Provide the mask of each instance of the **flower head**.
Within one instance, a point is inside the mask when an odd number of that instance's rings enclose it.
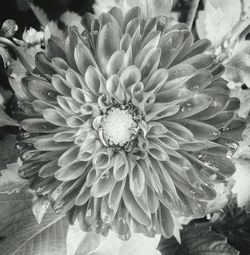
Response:
[[[21,157],[24,165],[19,169],[20,175],[30,180],[30,186],[38,195],[47,196],[56,212],[66,212],[70,223],[77,218],[83,230],[100,232],[105,235],[109,229],[114,230],[122,240],[128,239],[132,230],[151,236],[159,234],[169,237],[173,234],[175,217],[201,217],[205,214],[207,201],[215,198],[214,183],[221,182],[233,174],[235,169],[230,157],[237,148],[237,142],[246,123],[236,115],[239,104],[238,100],[231,97],[225,81],[221,78],[222,68],[214,63],[214,57],[203,52],[211,45],[207,40],[194,41],[185,24],[178,24],[172,27],[168,26],[168,19],[162,16],[148,19],[141,16],[139,8],[133,8],[123,16],[120,9],[114,8],[96,18],[90,14],[84,17],[82,23],[85,29],[81,35],[74,26],[69,30],[67,38],[64,43],[54,37],[49,38],[45,51],[36,55],[36,68],[34,73],[23,79],[22,87],[28,97],[20,104],[26,112],[25,118],[20,125],[25,132],[20,134]]]

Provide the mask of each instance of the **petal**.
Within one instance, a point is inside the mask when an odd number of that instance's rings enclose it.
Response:
[[[44,76],[50,80],[52,75],[56,73],[56,72],[53,67],[46,55],[45,52],[41,51],[43,52],[38,52],[35,56],[35,64],[40,73]]]
[[[59,113],[59,111],[52,109],[47,109],[43,111],[43,115],[44,119],[53,124],[59,126],[66,127],[68,126],[65,119],[65,115],[64,117],[63,115]]]
[[[175,119],[173,120],[187,118],[203,111],[208,108],[211,103],[212,103],[213,99],[211,96],[204,94],[197,94],[192,97],[192,98],[188,100],[184,103],[180,105],[180,107],[179,112],[169,118],[170,119]]]
[[[179,123],[189,129],[192,133],[196,139],[204,141],[209,140],[213,140],[219,137],[220,135],[220,133],[218,129],[208,124],[194,120],[186,119],[182,120],[179,120]]]
[[[78,42],[78,32],[76,28],[77,27],[70,27],[68,31],[68,35],[65,41],[65,47],[67,59],[69,64],[73,69],[78,70],[76,64],[74,56],[74,51]]]
[[[122,83],[125,89],[127,89],[132,85],[139,82],[141,79],[141,75],[140,71],[137,67],[132,65],[123,70],[122,74],[121,72],[120,80]]]
[[[58,169],[59,171],[60,167],[58,165],[58,160],[56,159],[54,160],[53,160],[47,163],[40,168],[39,172],[39,176],[43,178],[50,177],[48,176],[53,176]]]
[[[145,118],[145,119],[147,122],[151,120],[157,120],[165,118],[171,116],[175,114],[179,111],[179,107],[180,106],[171,104],[165,103],[157,103],[153,105],[149,113],[148,114]]]
[[[178,124],[180,123],[176,123],[169,121],[165,120],[161,120],[161,122],[174,136],[174,138],[177,137],[182,140],[185,141],[189,141],[189,142],[194,140],[194,138],[192,132],[188,129],[182,125]]]
[[[60,168],[55,174],[55,178],[62,181],[68,181],[73,180],[81,176],[89,167],[89,163],[85,161],[78,161],[65,166]]]
[[[59,157],[58,161],[58,165],[62,167],[63,166],[69,165],[70,163],[75,161],[76,160],[77,160],[80,148],[78,147],[80,146],[75,146],[67,150]]]
[[[160,223],[162,234],[165,238],[169,238],[173,235],[174,229],[174,223],[173,218],[170,212],[170,210],[163,205],[161,203],[160,210],[158,210],[158,219]]]
[[[134,196],[138,197],[141,196],[142,193],[145,187],[145,176],[142,169],[141,169],[140,165],[136,164],[135,165],[132,170],[129,174],[129,181],[130,189]]]
[[[72,146],[72,142],[56,142],[52,140],[50,139],[52,138],[44,138],[36,141],[34,145],[36,148],[37,149],[41,151],[54,151],[66,149]]]
[[[210,55],[203,53],[202,54],[196,55],[183,61],[184,64],[189,64],[194,66],[195,68],[200,69],[207,68],[214,64],[215,58],[213,55]]]
[[[126,154],[123,152],[118,152],[115,156],[113,169],[113,173],[116,180],[116,181],[120,181],[124,179],[127,175],[129,171],[129,163]]]
[[[229,102],[230,98],[230,97],[229,93],[223,93],[215,89],[209,89],[204,91],[206,94],[207,95],[213,98],[213,100],[211,104],[208,108],[203,111],[202,111],[194,116],[193,117],[194,119],[205,120],[206,120],[214,116],[219,112],[224,109]]]
[[[78,44],[75,49],[74,54],[75,61],[78,68],[81,74],[84,76],[86,71],[89,66],[92,66],[97,67],[96,61],[95,60],[92,54],[88,48],[84,44],[78,43]]]
[[[155,91],[157,92],[163,85],[167,80],[168,78],[168,73],[167,69],[163,68],[156,70],[152,75],[148,81],[145,85],[145,91]]]
[[[231,111],[224,111],[217,114],[213,117],[209,119],[206,121],[204,121],[208,124],[215,126],[217,129],[224,128],[235,118],[236,114],[235,112]]]
[[[115,24],[111,22],[110,22],[106,24],[105,24],[99,33],[98,37],[97,46],[97,53],[98,61],[100,65],[102,71],[105,71],[108,63],[111,57],[115,51],[119,50],[120,42],[121,37],[120,32]]]
[[[102,198],[102,199],[100,212],[101,218],[104,223],[108,223],[108,224],[112,223],[113,220],[115,215],[114,210],[109,207],[108,202],[108,195],[107,195]]]
[[[46,54],[49,59],[51,59],[55,57],[59,57],[65,59],[66,59],[66,56],[62,43],[59,38],[55,37],[56,36],[51,36],[48,40],[46,50]]]
[[[52,76],[52,83],[54,87],[57,91],[63,95],[68,96],[72,95],[71,94],[71,90],[70,86],[65,79],[61,76],[56,74]]]
[[[94,156],[93,161],[94,166],[98,169],[104,169],[110,165],[111,155],[111,153],[106,149],[102,149],[97,152],[96,152]]]
[[[200,69],[202,70],[198,70],[196,74],[185,82],[185,87],[190,90],[200,90],[204,89],[208,86],[211,81],[213,76],[211,74],[208,70],[204,69]]]
[[[114,52],[109,61],[107,65],[107,69],[106,70],[108,78],[114,74],[118,74],[121,70],[125,68],[125,53],[122,49],[121,51],[118,51]]]
[[[149,226],[151,224],[151,220],[150,215],[147,215],[138,204],[135,199],[133,195],[130,190],[128,183],[126,183],[122,196],[126,208],[135,219],[142,224],[145,225]]]
[[[30,119],[26,119],[21,122],[21,126],[22,128],[30,133],[48,133],[55,132],[59,131],[57,126],[43,119],[37,118],[34,118]]]
[[[106,195],[110,192],[112,188],[115,183],[115,179],[111,171],[109,170],[108,170],[104,172],[100,177],[93,185],[91,189],[91,195],[94,197],[102,197]]]
[[[111,192],[109,194],[108,203],[109,207],[115,211],[115,213],[118,209],[122,196],[124,188],[126,182],[125,178],[124,180],[115,183],[115,184],[112,188]]]
[[[152,49],[152,50],[148,52],[140,66],[140,69],[142,77],[146,77],[152,73],[153,73],[156,71],[160,61],[161,53],[161,49],[157,48],[156,49]]]
[[[92,66],[89,66],[86,71],[85,76],[85,81],[88,88],[93,94],[98,96],[99,94],[104,92],[105,90],[105,85],[106,83],[104,78],[100,72],[99,73],[98,69]]]
[[[204,52],[211,46],[211,42],[207,39],[201,39],[194,42],[194,43],[185,56],[184,59],[186,59],[196,55],[200,54]]]
[[[54,103],[58,94],[55,90],[51,85],[51,84],[40,79],[32,79],[26,78],[22,80],[23,86],[25,86],[30,94],[36,98],[39,99],[43,100],[49,103]]]
[[[81,206],[87,203],[87,202],[90,198],[91,194],[90,196],[90,187],[87,187],[85,183],[77,196],[75,200],[75,204],[79,206]]]
[[[131,20],[136,18],[140,18],[141,14],[141,9],[139,7],[135,7],[131,9],[126,13],[125,17],[124,15],[123,26],[123,32],[124,32],[128,24]]]
[[[160,47],[162,52],[160,63],[161,66],[167,68],[173,61],[177,55],[179,50],[180,50],[183,43],[184,37],[182,31],[180,31],[174,30],[176,31],[171,31],[161,37],[158,47]]]
[[[148,186],[147,189],[148,202],[146,203],[148,203],[148,207],[151,213],[152,213],[156,212],[159,206],[159,200],[157,196],[153,190]]]

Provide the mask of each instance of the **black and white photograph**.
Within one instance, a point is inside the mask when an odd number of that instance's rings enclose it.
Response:
[[[250,0],[9,0],[1,2],[0,15],[0,255],[250,255]]]

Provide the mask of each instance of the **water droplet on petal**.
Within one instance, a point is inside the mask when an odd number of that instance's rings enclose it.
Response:
[[[167,47],[170,47],[172,43],[173,39],[171,38],[169,38],[165,43],[166,48]]]
[[[86,217],[90,217],[92,215],[92,211],[93,210],[89,209],[86,211]]]
[[[214,181],[215,180],[217,179],[217,174],[213,173],[215,174],[212,174],[209,178]]]
[[[101,177],[101,179],[108,179],[110,176],[110,171],[106,171]]]

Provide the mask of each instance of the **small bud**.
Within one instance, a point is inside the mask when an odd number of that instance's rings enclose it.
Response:
[[[6,20],[3,24],[0,30],[0,36],[8,38],[12,38],[18,29],[18,27],[15,21],[11,19]]]

